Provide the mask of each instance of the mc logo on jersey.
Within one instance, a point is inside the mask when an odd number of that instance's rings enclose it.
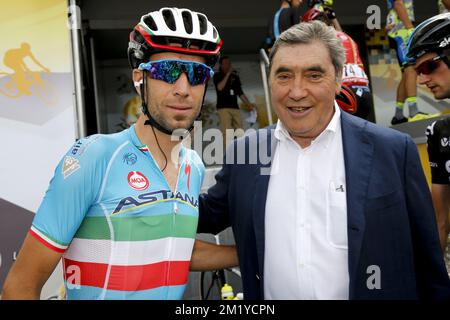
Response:
[[[149,182],[147,178],[141,173],[137,171],[133,171],[128,173],[128,182],[131,187],[136,190],[145,190],[149,186]]]

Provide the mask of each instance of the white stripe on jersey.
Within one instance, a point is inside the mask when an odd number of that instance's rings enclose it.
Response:
[[[64,257],[68,259],[83,262],[99,263],[125,266],[136,265],[144,265],[167,261],[190,261],[193,246],[195,239],[167,237],[162,239],[143,241],[117,241],[84,239],[74,238]],[[173,251],[168,251],[169,245]]]

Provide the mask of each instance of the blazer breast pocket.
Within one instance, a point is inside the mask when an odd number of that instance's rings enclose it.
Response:
[[[372,198],[368,198],[367,201],[366,206],[366,210],[371,212],[378,211],[391,211],[390,209],[394,207],[399,205],[403,201],[398,190],[391,192],[383,195]]]

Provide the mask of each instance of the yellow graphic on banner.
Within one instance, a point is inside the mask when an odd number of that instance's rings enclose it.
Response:
[[[45,102],[51,103],[50,96],[50,86],[48,82],[42,79],[40,71],[32,71],[27,65],[25,58],[30,58],[32,62],[42,70],[41,72],[50,73],[50,70],[41,64],[32,53],[31,47],[27,42],[23,42],[20,47],[7,50],[4,55],[3,60],[3,64],[8,68],[13,71],[12,73],[2,72],[0,70],[0,75],[5,75],[9,76],[9,81],[3,84],[0,88],[0,93],[10,98],[17,98],[24,95],[29,96],[36,94],[43,98]]]
[[[0,12],[0,34],[2,40],[0,44],[0,98],[7,99],[1,104],[12,106],[24,108],[27,104],[36,107],[40,105],[47,106],[59,106],[61,101],[61,87],[70,79],[65,75],[70,75],[71,69],[70,44],[70,31],[68,27],[68,2],[63,0],[14,0],[3,6]]]
[[[70,41],[70,31],[68,27],[68,1],[62,0],[14,0],[2,5],[0,12],[0,57],[3,57],[8,50],[12,48],[18,48],[24,42],[28,43],[32,47],[34,55],[40,58],[41,63],[54,72],[71,72]]]

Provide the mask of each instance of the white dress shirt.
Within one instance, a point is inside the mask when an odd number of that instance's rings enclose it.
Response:
[[[266,299],[348,299],[349,293],[347,219],[345,171],[339,106],[335,105],[335,112],[326,129],[306,148],[302,148],[291,137],[279,120],[274,133],[277,144],[273,159],[266,203],[265,224],[264,294]]]

